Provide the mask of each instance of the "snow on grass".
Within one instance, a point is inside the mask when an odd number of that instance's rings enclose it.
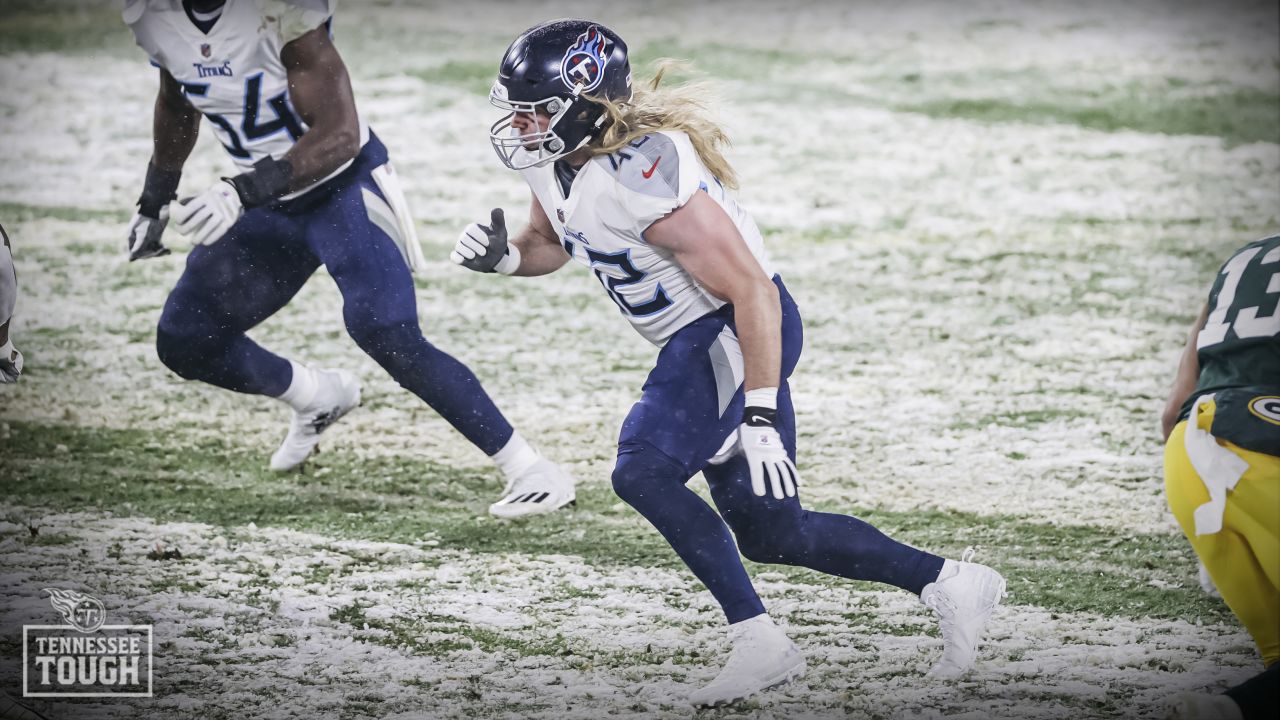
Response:
[[[690,58],[718,84],[746,203],[766,231],[772,255],[806,316],[806,353],[793,380],[806,496],[828,508],[864,507],[876,521],[944,547],[979,538],[1022,594],[993,624],[993,641],[971,681],[935,687],[920,676],[939,647],[932,620],[913,598],[789,571],[758,574],[765,600],[786,620],[812,662],[806,679],[724,716],[1014,717],[1155,716],[1174,690],[1224,686],[1255,671],[1255,652],[1236,626],[1145,617],[1222,618],[1186,596],[1194,573],[1162,499],[1157,418],[1188,326],[1219,263],[1234,247],[1280,226],[1280,144],[1274,134],[1280,91],[1275,4],[982,2],[734,3],[666,1],[599,8],[602,19],[628,38],[638,67],[664,54]],[[150,716],[509,717],[689,716],[681,698],[713,673],[725,649],[718,611],[668,555],[638,568],[618,559],[667,552],[607,490],[617,429],[656,354],[632,333],[589,275],[571,269],[539,281],[474,276],[444,260],[458,229],[498,205],[520,218],[528,190],[495,162],[484,134],[496,114],[484,96],[502,50],[520,28],[582,10],[549,0],[531,3],[342,3],[335,30],[364,116],[389,147],[416,213],[430,265],[417,290],[426,336],[470,365],[520,430],[584,482],[578,516],[485,540],[482,508],[498,485],[485,458],[363,356],[343,332],[339,295],[322,270],[287,309],[252,332],[266,346],[317,365],[353,368],[365,383],[365,404],[333,431],[312,476],[270,482],[248,468],[283,436],[287,414],[277,404],[179,381],[158,364],[151,342],[164,297],[181,272],[185,241],[170,231],[175,257],[126,264],[122,236],[145,170],[156,76],[113,13],[95,2],[23,3],[0,31],[0,218],[14,239],[23,292],[13,333],[29,364],[21,385],[0,388],[0,420],[68,435],[44,457],[0,458],[5,475],[68,468],[56,496],[77,507],[108,506],[118,514],[52,515],[7,504],[0,531],[5,625],[51,617],[38,587],[79,583],[124,618],[157,622],[163,695],[145,706]],[[131,468],[74,464],[94,434],[144,443],[137,466],[161,500],[140,501]],[[231,166],[207,127],[182,180],[185,194],[211,183]],[[256,530],[235,519],[257,492],[283,528]],[[182,486],[222,489],[228,508],[189,507]],[[183,550],[185,560],[159,563],[142,557],[156,538]],[[75,711],[133,718],[132,707],[107,702]],[[422,505],[435,498],[442,519],[434,537]],[[186,517],[200,522],[166,524],[127,515]],[[42,528],[35,540],[20,521],[34,517]],[[95,451],[92,462],[133,462]]]
[[[73,587],[102,598],[113,621],[155,624],[157,697],[151,701],[101,703],[93,717],[170,717],[182,707],[201,707],[218,717],[272,707],[271,717],[348,716],[456,716],[464,703],[470,717],[502,716],[518,708],[523,717],[596,717],[619,710],[657,717],[688,717],[684,695],[713,675],[726,650],[720,616],[706,592],[680,572],[649,568],[594,567],[572,556],[441,551],[428,536],[415,544],[353,541],[287,530],[161,522],[88,513],[49,513],[33,508],[8,508],[0,537],[7,568],[0,582],[5,627],[57,621],[39,587]],[[1175,691],[1219,686],[1251,674],[1257,661],[1249,639],[1234,627],[1050,612],[1014,603],[998,612],[977,670],[961,683],[931,683],[922,676],[941,647],[933,618],[908,593],[813,585],[766,572],[757,579],[762,595],[807,654],[812,668],[804,678],[739,709],[748,716],[820,717],[842,712],[878,717],[933,717],[972,713],[988,717],[1047,718],[1090,712],[1155,718]],[[177,561],[147,559],[156,544],[183,553]],[[19,516],[59,542],[35,542]]]
[[[635,33],[638,55],[688,50],[724,82],[723,114],[735,136],[744,200],[767,229],[778,264],[806,314],[808,349],[794,382],[803,441],[802,464],[814,492],[897,509],[927,506],[982,512],[999,505],[1037,519],[1165,530],[1155,420],[1181,338],[1218,257],[1276,224],[1280,145],[1225,145],[1219,138],[1089,130],[1078,125],[992,124],[894,111],[896,103],[950,98],[958,87],[1033,87],[1039,74],[1098,91],[1117,81],[1159,78],[1170,57],[1226,87],[1254,87],[1276,78],[1273,51],[1251,41],[1226,44],[1208,65],[1193,63],[1230,28],[1254,39],[1253,15],[1201,18],[1196,12],[1134,15],[1108,6],[995,5],[973,8],[960,18],[924,5],[904,10],[817,4],[779,25],[737,11],[724,22],[758,28],[707,48],[625,13],[605,19]],[[571,270],[537,281],[469,276],[444,260],[456,229],[500,203],[517,217],[528,198],[517,177],[497,167],[483,136],[492,113],[476,81],[505,42],[489,23],[472,35],[456,33],[484,10],[437,11],[372,9],[340,39],[355,77],[362,112],[391,148],[422,226],[430,263],[418,293],[427,336],[471,365],[522,431],[590,483],[607,478],[616,430],[654,354],[632,335],[588,275]],[[4,145],[5,165],[30,169],[0,178],[0,192],[24,218],[38,217],[41,204],[121,213],[119,221],[61,211],[14,226],[25,290],[16,335],[28,337],[29,382],[0,399],[6,417],[131,427],[202,427],[269,448],[285,419],[274,404],[179,382],[160,367],[150,345],[163,297],[181,269],[181,256],[129,265],[120,258],[122,228],[145,166],[154,71],[138,57],[102,56],[94,85],[76,82],[83,56],[21,53],[2,66],[8,94],[0,130],[25,142]],[[316,364],[353,367],[366,383],[366,407],[345,421],[341,447],[413,455],[476,468],[485,459],[361,355],[342,330],[337,293],[321,272],[288,309],[253,333],[266,346]],[[185,174],[183,188],[193,192],[227,170],[221,147],[206,133]],[[837,68],[868,88],[897,88],[884,107],[868,106],[868,92],[833,91]],[[521,6],[503,21],[521,28],[549,8]],[[931,79],[917,88],[885,74],[895,66]],[[772,74],[768,83],[746,71],[755,56]],[[408,28],[429,34],[429,43],[397,42]],[[823,47],[850,53],[850,62],[830,63]],[[690,8],[691,22],[723,9]],[[864,42],[834,43],[833,34],[849,33]],[[778,110],[788,101],[802,101],[803,112]],[[862,60],[895,47],[876,64]],[[1083,68],[1080,58],[1108,47]]]

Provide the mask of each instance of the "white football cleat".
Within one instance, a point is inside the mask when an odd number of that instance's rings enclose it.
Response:
[[[572,476],[550,460],[539,458],[531,467],[509,482],[501,499],[489,506],[491,516],[506,519],[550,513],[568,505],[576,503],[575,482]]]
[[[729,626],[729,632],[732,648],[729,659],[720,673],[707,685],[690,694],[690,701],[694,706],[712,707],[732,703],[801,676],[807,669],[805,658],[797,647],[766,613]]]
[[[305,461],[316,447],[323,432],[361,402],[361,390],[359,382],[354,374],[343,370],[313,370],[317,386],[313,400],[301,410],[295,410],[288,434],[280,446],[271,457],[270,469],[280,472],[295,469]]]
[[[972,668],[976,658],[978,646],[988,619],[1005,594],[1006,583],[1003,577],[990,567],[969,562],[973,551],[967,550],[962,561],[945,560],[938,579],[924,587],[920,597],[923,603],[939,615],[944,646],[941,659],[927,672],[930,677],[945,679],[959,678]]]

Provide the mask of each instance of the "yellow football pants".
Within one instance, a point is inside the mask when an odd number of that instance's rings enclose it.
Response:
[[[1280,660],[1280,457],[1249,451],[1221,439],[1215,442],[1245,461],[1249,465],[1233,490],[1227,491],[1221,531],[1197,536],[1193,514],[1197,508],[1210,501],[1210,493],[1189,457],[1185,437],[1189,422],[1194,420],[1197,427],[1207,432],[1211,426],[1216,406],[1210,401],[1199,405],[1192,418],[1177,424],[1165,446],[1165,484],[1168,503],[1179,524],[1204,564],[1226,603],[1253,637],[1267,666]]]

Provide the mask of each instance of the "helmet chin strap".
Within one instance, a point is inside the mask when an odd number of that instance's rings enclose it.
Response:
[[[580,82],[574,85],[571,98],[566,102],[562,110],[559,106],[559,100],[552,100],[548,105],[548,111],[552,113],[560,113],[548,126],[549,128],[569,113],[576,102],[581,99],[583,84]],[[545,143],[547,149],[562,156],[586,146],[594,136],[594,132],[585,135],[582,141],[572,150],[564,151],[564,141],[556,134]],[[593,130],[599,130],[607,117],[602,112],[593,125]]]

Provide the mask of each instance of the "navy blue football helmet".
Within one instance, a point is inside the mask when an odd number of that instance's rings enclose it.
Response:
[[[631,74],[625,41],[608,28],[592,21],[568,19],[545,22],[522,33],[508,48],[490,94],[490,103],[509,113],[491,126],[490,139],[499,157],[509,168],[518,170],[549,163],[586,145],[602,127],[606,119],[603,107],[590,98],[604,98],[618,103],[631,100]],[[520,135],[513,130],[512,122],[516,114],[540,113],[551,118],[546,131]]]

